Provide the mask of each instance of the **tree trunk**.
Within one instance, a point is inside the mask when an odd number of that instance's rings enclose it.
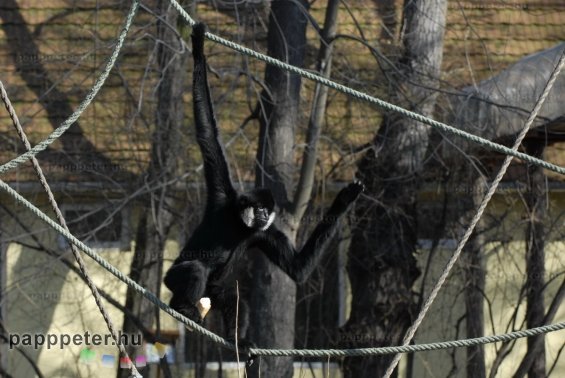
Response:
[[[484,298],[485,282],[486,278],[485,273],[483,253],[484,237],[481,228],[479,224],[468,242],[462,255],[465,263],[465,285],[464,292],[466,311],[466,338],[476,338],[484,336]],[[467,378],[486,378],[486,373],[484,347],[483,345],[477,345],[466,348],[467,360],[466,366]],[[463,209],[465,213],[469,214],[474,211],[479,206],[485,191],[485,184],[484,179],[470,172],[467,176],[467,179],[461,178],[460,182],[468,182],[472,193],[468,201],[463,200],[463,202],[469,202],[469,208]]]
[[[373,142],[374,148],[365,155],[358,164],[358,178],[365,183],[367,196],[375,199],[360,198],[355,209],[357,227],[353,235],[347,267],[353,295],[350,318],[342,330],[341,347],[362,347],[400,344],[416,309],[412,286],[419,274],[414,255],[417,240],[416,217],[416,199],[419,186],[419,176],[428,142],[429,127],[395,113],[385,114],[381,126]],[[432,115],[436,97],[433,88],[437,88],[442,56],[446,0],[417,0],[406,2],[404,7],[403,56],[399,63],[400,72],[396,78],[398,91],[394,102],[427,116]],[[344,377],[382,377],[393,356],[369,358],[346,358],[344,362]]]
[[[271,188],[279,208],[277,226],[293,240],[296,236],[296,229],[291,226],[292,222],[288,223],[280,221],[289,218],[290,200],[294,162],[294,148],[295,127],[298,121],[301,80],[299,76],[269,65],[266,69],[265,80],[269,93],[263,92],[261,96],[260,138],[257,154],[256,185]],[[296,289],[295,283],[261,254],[257,254],[253,262],[253,286],[250,290],[250,337],[257,345],[266,347],[291,348],[294,344],[294,332]],[[268,41],[268,55],[297,66],[302,66],[305,52],[308,2],[304,1],[281,0],[272,2],[269,20]],[[277,377],[291,377],[293,373],[292,358],[278,358],[264,358],[249,372],[250,376]]]
[[[1,224],[3,220],[4,214],[1,210],[0,213],[0,338],[3,338],[7,333],[4,327],[5,321],[5,304],[4,297],[6,292],[5,289],[5,284],[7,281],[7,277],[5,277],[5,272],[7,272],[6,261],[8,245],[8,241],[4,237],[4,232]],[[5,348],[0,348],[0,376],[3,376],[3,374],[8,375],[4,370],[7,365],[7,354],[3,352],[5,352]]]
[[[295,220],[299,220],[302,218],[310,200],[315,176],[315,169],[317,158],[317,145],[321,132],[325,117],[327,104],[328,87],[317,83],[315,87],[308,127],[306,138],[306,143],[302,163],[298,185],[294,197],[292,214]],[[329,0],[327,6],[325,17],[324,26],[321,32],[321,42],[318,54],[317,69],[320,75],[329,79],[331,72],[332,64],[333,41],[337,28],[337,17],[339,8],[340,0]]]
[[[527,179],[527,191],[525,196],[528,215],[528,225],[526,233],[526,295],[527,299],[526,314],[526,321],[527,329],[544,325],[545,311],[544,307],[545,263],[545,234],[544,221],[547,216],[547,191],[546,178],[542,168],[528,164]],[[524,361],[529,362],[529,370],[523,362],[519,367],[514,377],[522,377],[527,373],[529,378],[540,378],[546,376],[545,349],[545,339],[544,335],[528,338],[528,350]],[[542,159],[545,145],[543,141],[534,140],[525,142],[526,153]]]
[[[159,183],[165,183],[175,178],[179,148],[178,139],[184,116],[183,94],[188,54],[179,55],[178,51],[182,51],[179,40],[174,32],[168,25],[177,25],[178,13],[165,1],[159,1],[158,8],[164,20],[157,23],[157,43],[159,43],[157,54],[158,65],[161,76],[157,91],[158,101],[156,115],[156,129],[153,135],[150,164],[143,183],[159,188],[153,191],[144,200],[145,206],[140,216],[137,230],[135,254],[131,265],[130,278],[142,285],[152,292],[158,294],[161,286],[163,252],[165,243],[174,219],[172,197],[167,192],[167,186]],[[146,328],[151,329],[155,323],[155,319],[159,319],[158,308],[128,287],[126,299],[126,308],[136,315]],[[127,316],[124,320],[123,329],[125,333],[139,332],[135,324]],[[144,354],[143,350],[137,351],[131,346],[130,355]],[[118,369],[118,377],[126,377],[124,369]],[[148,374],[148,367],[139,371],[145,376]],[[157,334],[159,330],[159,322],[157,321]]]

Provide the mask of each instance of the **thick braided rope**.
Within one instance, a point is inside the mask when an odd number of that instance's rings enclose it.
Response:
[[[503,334],[474,338],[423,344],[372,348],[336,349],[290,349],[286,350],[272,349],[251,349],[252,355],[267,356],[283,356],[287,357],[291,356],[310,357],[348,357],[359,356],[357,357],[403,353],[407,353],[466,347],[481,345],[499,342],[505,342],[515,340],[519,338],[531,337],[565,329],[565,322],[562,322]]]
[[[349,356],[366,356],[399,353],[405,353],[471,346],[513,340],[520,338],[529,337],[565,329],[565,322],[561,322],[525,330],[511,332],[504,334],[476,338],[433,343],[390,347],[343,349],[322,349],[318,350],[298,349],[267,349],[253,348],[249,351],[251,355],[264,356],[340,357]],[[211,332],[169,307],[152,293],[128,277],[67,231],[37,208],[4,182],[0,179],[0,189],[4,190],[20,204],[26,207],[36,216],[62,235],[71,243],[75,245],[105,269],[127,285],[132,288],[175,319],[194,330],[194,331],[227,348],[235,350],[234,344]]]
[[[26,207],[36,216],[66,238],[69,242],[73,244],[83,251],[102,267],[139,293],[147,298],[151,302],[156,305],[174,318],[217,343],[229,348],[234,348],[233,343],[228,342],[221,337],[211,332],[172,309],[153,294],[113,266],[93,250],[79,240],[57,223],[18,193],[2,180],[0,180],[0,188],[4,190],[20,204]]]
[[[87,95],[74,112],[55,130],[44,140],[36,145],[29,151],[19,156],[0,166],[0,175],[8,171],[17,167],[45,149],[56,140],[73,125],[90,104],[104,84],[109,74],[115,63],[131,25],[139,5],[139,0],[133,0],[132,4],[123,27],[120,33],[112,54],[107,63],[104,69]]]
[[[517,157],[530,163],[563,174],[565,169],[560,167],[512,150],[505,147],[414,113],[330,81],[318,76],[255,52],[228,41],[207,33],[207,37],[212,40],[225,45],[245,54],[252,56],[290,71],[353,96],[378,105],[386,109],[400,112],[411,118],[483,145],[496,151]],[[250,353],[255,355],[286,356],[294,355],[301,356],[361,356],[381,354],[400,353],[468,346],[503,341],[507,341],[565,329],[565,322],[501,335],[471,339],[429,344],[409,345],[397,347],[372,348],[313,350],[250,349]],[[200,326],[172,309],[153,294],[132,280],[106,261],[95,252],[68,232],[20,195],[0,179],[0,187],[6,191],[17,201],[27,207],[38,217],[67,238],[69,242],[81,249],[101,266],[177,320],[190,327],[197,332],[226,347],[234,350],[234,345],[217,335]],[[80,115],[92,100],[98,91],[94,86],[91,93],[73,114],[69,119],[70,123],[67,129]],[[45,148],[22,155],[25,159],[11,165],[12,161],[0,167],[0,174],[19,165]],[[139,2],[135,0],[124,28],[126,32]],[[192,26],[194,22],[175,1],[171,0],[172,3]],[[118,44],[105,70],[105,76],[109,73],[108,65],[113,65],[114,56],[121,46],[123,39]],[[52,144],[46,140],[42,143]],[[101,82],[100,86],[104,83],[105,77]],[[73,120],[74,113],[78,113]]]
[[[96,304],[106,323],[107,327],[119,350],[121,355],[131,360],[116,331],[110,316],[104,306],[100,295],[97,288],[89,275],[79,250],[74,244],[70,244],[72,252],[78,264],[80,271],[84,278],[94,297]],[[69,232],[64,216],[61,212],[37,159],[32,155],[31,160],[35,171],[42,186],[48,197],[49,202],[56,215],[58,221],[65,231]],[[0,80],[0,96],[5,105],[14,126],[22,142],[27,150],[31,150],[31,145],[20,123],[17,115],[6,92],[2,82]],[[141,377],[134,364],[130,364],[131,375],[134,377]]]
[[[565,168],[531,156],[472,134],[441,122],[432,119],[356,90],[335,82],[316,74],[297,67],[260,53],[210,33],[206,32],[205,34],[208,39],[241,53],[301,76],[324,85],[348,95],[362,100],[378,106],[386,110],[393,111],[447,133],[458,136],[487,148],[501,153],[507,155],[513,156],[527,162],[561,174],[565,174]],[[197,23],[192,18],[182,7],[176,0],[169,0],[171,4],[192,27]]]
[[[71,243],[75,245],[105,269],[127,285],[142,295],[154,304],[177,320],[186,325],[217,343],[229,348],[234,348],[234,345],[214,333],[207,330],[191,320],[175,311],[163,302],[152,293],[120,271],[97,253],[66,230],[27,200],[2,180],[0,180],[0,188],[4,190],[19,203],[23,205],[27,208],[36,216],[66,238]]]
[[[408,345],[412,340],[416,332],[434,301],[460,255],[463,249],[483,214],[487,206],[495,192],[513,158],[507,155],[496,177],[490,186],[470,224],[458,245],[456,250],[446,266],[437,282],[424,304],[416,320],[408,330],[403,340],[403,345]],[[511,149],[517,150],[529,130],[551,90],[565,63],[565,52],[563,52],[558,63],[554,69],[541,95],[537,101],[535,106]],[[402,355],[397,354],[389,366],[383,378],[390,378]]]

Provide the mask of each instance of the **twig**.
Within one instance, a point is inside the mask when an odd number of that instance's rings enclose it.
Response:
[[[240,362],[239,358],[238,339],[238,326],[239,304],[239,291],[238,280],[236,280],[236,307],[235,326],[234,341],[235,345],[235,349],[237,365],[238,378],[241,378],[240,374],[240,370],[239,366]]]

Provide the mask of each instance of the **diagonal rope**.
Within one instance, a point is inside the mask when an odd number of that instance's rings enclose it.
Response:
[[[75,111],[55,130],[44,140],[36,145],[29,151],[0,166],[0,175],[8,171],[17,167],[39,153],[44,150],[70,128],[78,119],[90,104],[104,84],[108,76],[116,61],[132,23],[134,17],[139,5],[139,0],[133,0],[132,4],[123,27],[121,30],[112,54],[107,62],[103,71],[97,79],[94,85],[83,101],[79,105]]]
[[[465,139],[497,152],[516,157],[524,161],[560,174],[565,174],[565,168],[496,143],[446,124],[407,110],[359,91],[353,89],[313,73],[288,64],[207,32],[206,37],[215,42],[239,52],[314,81],[348,95],[376,105],[384,109],[396,112],[442,131]],[[0,166],[0,175],[17,167],[45,149],[57,139],[79,118],[95,97],[105,81],[116,60],[139,4],[139,0],[134,0],[123,29],[119,36],[113,52],[106,66],[89,93],[69,118],[65,121],[44,140],[25,153]],[[185,10],[180,6],[176,0],[169,0],[171,4],[192,27],[196,23]]]
[[[521,338],[530,337],[557,331],[565,330],[565,322],[561,322],[529,329],[502,334],[470,339],[454,340],[435,343],[373,348],[335,349],[321,349],[317,350],[301,349],[267,349],[253,348],[249,351],[251,355],[264,356],[338,357],[367,356],[398,353],[406,353],[464,347],[499,342],[505,342]],[[235,350],[234,344],[208,330],[177,312],[164,303],[155,295],[134,281],[104,259],[93,250],[64,229],[40,210],[28,201],[3,181],[0,179],[0,188],[7,192],[18,203],[29,209],[36,216],[62,235],[71,243],[80,249],[106,270],[178,321],[202,335],[228,349]]]
[[[373,104],[383,109],[399,113],[406,117],[410,118],[440,130],[446,133],[458,136],[489,149],[503,154],[512,156],[529,163],[565,175],[565,168],[534,157],[516,150],[475,135],[438,121],[432,119],[356,90],[335,82],[319,75],[281,61],[240,45],[206,31],[205,36],[212,41],[218,43],[238,52],[262,61],[274,66],[299,75],[303,77],[321,84],[350,96]],[[196,22],[182,7],[176,0],[169,0],[170,4],[174,7],[190,26],[194,26]]]
[[[72,252],[78,264],[80,271],[92,293],[97,306],[105,321],[108,329],[118,348],[122,356],[131,360],[116,331],[110,316],[104,306],[100,295],[97,288],[89,275],[79,250],[74,244],[70,244]],[[58,221],[65,231],[69,232],[65,219],[56,201],[38,161],[33,155],[31,159],[34,169],[43,188],[47,195],[49,203],[56,215]],[[31,145],[20,123],[17,115],[5,90],[3,83],[0,80],[0,96],[8,112],[14,126],[22,142],[27,150],[31,150]],[[135,377],[141,377],[134,364],[130,364],[131,375]]]
[[[529,163],[560,173],[565,174],[564,168],[516,151],[517,147],[527,132],[557,75],[553,76],[548,83],[535,108],[512,149],[492,142],[404,109],[368,95],[336,83],[317,75],[266,56],[209,33],[205,33],[208,38],[242,53],[256,58],[340,91],[351,96],[373,103],[385,109],[401,113],[408,117],[479,144],[496,151],[509,155],[497,177],[483,201],[485,206],[481,206],[478,211],[482,214],[490,198],[494,192],[512,158],[517,157]],[[514,340],[518,338],[529,337],[565,329],[565,322],[499,335],[478,338],[437,343],[399,346],[395,347],[315,350],[250,349],[250,353],[254,355],[286,356],[362,356],[410,352],[451,348]],[[71,234],[62,226],[55,222],[0,179],[0,188],[4,190],[18,202],[25,206],[39,218],[65,237],[70,243],[83,251],[105,269],[177,320],[215,342],[227,348],[234,349],[234,344],[200,326],[172,309],[152,293],[132,280]],[[0,174],[16,167],[43,150],[67,130],[80,116],[96,95],[106,79],[119,53],[138,6],[138,0],[134,0],[126,21],[112,55],[91,91],[71,116],[45,140],[26,153],[0,167]],[[192,26],[195,22],[175,0],[169,1]],[[565,55],[559,62],[556,72],[563,67]],[[468,236],[461,241],[466,242]]]
[[[470,224],[458,245],[452,257],[448,262],[436,284],[424,304],[415,322],[408,330],[403,340],[403,345],[408,345],[412,340],[416,332],[434,301],[460,255],[463,249],[483,214],[487,206],[495,192],[513,158],[507,155],[496,177],[489,188]],[[565,64],[565,50],[561,56],[536,104],[514,144],[511,150],[517,150],[526,135],[539,112],[556,80]],[[399,362],[401,355],[397,354],[389,366],[383,378],[389,378]]]
[[[83,251],[96,262],[106,270],[130,287],[177,320],[188,326],[217,343],[228,348],[235,349],[234,344],[227,341],[223,338],[206,329],[172,309],[155,295],[120,271],[97,253],[70,233],[22,196],[1,179],[0,182],[0,188],[7,192],[18,203],[26,207],[37,217],[66,238],[69,242],[73,244]]]

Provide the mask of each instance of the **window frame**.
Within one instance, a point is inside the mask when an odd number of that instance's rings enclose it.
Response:
[[[117,250],[121,252],[126,252],[131,250],[131,235],[132,235],[130,223],[131,223],[131,212],[128,205],[116,211],[121,217],[119,240],[108,241],[82,240],[86,245],[96,251]],[[112,208],[115,208],[120,205],[114,201],[101,203],[101,202],[66,204],[61,205],[60,209],[66,221],[72,224],[73,220],[69,220],[68,216],[70,211],[93,213],[99,211],[105,211],[105,209],[110,208],[108,213],[113,212]],[[59,248],[64,249],[70,248],[70,244],[62,234],[58,234],[57,241]],[[72,229],[71,225],[68,229]],[[78,236],[73,233],[74,236]]]

